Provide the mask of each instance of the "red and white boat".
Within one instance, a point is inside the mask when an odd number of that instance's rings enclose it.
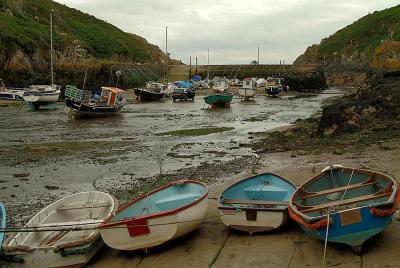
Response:
[[[129,250],[146,249],[159,245],[188,233],[198,228],[205,218],[208,207],[208,187],[204,184],[200,182],[191,180],[182,180],[176,182],[170,183],[149,193],[132,200],[118,210],[100,225],[100,233],[105,243],[112,248],[122,250]]]

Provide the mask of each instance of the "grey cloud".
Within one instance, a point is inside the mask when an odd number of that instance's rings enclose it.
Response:
[[[397,1],[391,0],[384,1],[366,0],[255,0],[248,1],[236,0],[222,0],[216,1],[208,0],[196,1],[178,0],[118,0],[114,1],[104,0],[57,0],[59,2],[86,12],[111,23],[125,31],[135,33],[142,36],[165,50],[165,26],[168,26],[168,50],[174,58],[187,62],[191,54],[193,59],[197,56],[200,64],[207,64],[207,48],[211,50],[211,62],[223,64],[235,63],[244,64],[257,57],[257,46],[260,45],[260,63],[276,63],[283,58],[289,64],[310,45],[319,41],[370,12],[398,5]]]

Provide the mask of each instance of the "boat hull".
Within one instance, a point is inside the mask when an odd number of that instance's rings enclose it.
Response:
[[[104,228],[100,229],[101,235],[105,243],[110,247],[121,250],[130,250],[145,249],[160,245],[170,240],[177,238],[193,231],[198,228],[203,221],[207,212],[208,206],[208,199],[204,198],[202,201],[189,208],[174,214],[153,218],[146,220],[146,224],[149,229],[149,233],[131,237],[126,223],[110,226],[113,227],[120,227],[118,228],[109,228],[111,229]],[[127,228],[120,228],[124,226]],[[192,220],[194,219],[200,219],[198,220]]]
[[[124,106],[124,104],[118,105],[112,107],[100,106],[95,107],[77,103],[72,100],[68,99],[67,98],[65,102],[67,107],[71,108],[72,113],[73,117],[78,118],[95,118],[112,116],[117,114],[121,111]]]
[[[280,92],[281,94],[282,88],[278,87],[267,87],[265,90],[267,95],[272,96],[277,96]]]
[[[215,95],[211,95],[204,97],[204,99],[205,103],[214,107],[229,107],[233,99],[233,95],[231,94],[223,95],[217,94]]]
[[[21,262],[18,267],[49,268],[62,268],[71,267],[75,268],[84,267],[104,245],[104,243],[99,236],[94,242],[80,247],[76,247],[68,249],[64,249],[57,252],[50,250],[39,250],[35,253],[25,252],[17,252],[12,255],[6,255],[6,259],[13,262]]]
[[[246,100],[252,98],[254,98],[256,94],[256,89],[250,89],[242,88],[240,89],[239,90],[239,95]]]
[[[288,223],[288,219],[289,219],[287,210],[281,211],[247,210],[246,209],[242,210],[230,209],[232,210],[224,209],[219,209],[220,218],[223,224],[228,227],[240,231],[247,232],[251,234],[259,232],[264,232],[269,231],[280,228]],[[249,220],[249,213],[255,215],[256,220]]]
[[[165,97],[165,93],[163,92],[158,93],[147,91],[149,90],[142,89],[138,89],[138,88],[134,90],[134,94],[137,96],[137,100],[142,101],[156,101],[161,100]]]
[[[100,225],[100,232],[104,242],[109,246],[115,249],[122,250],[131,250],[146,249],[157,246],[193,231],[198,228],[205,218],[208,207],[208,189],[204,184],[194,181],[185,180],[168,184],[145,195],[138,197],[119,209],[116,213]]]
[[[83,267],[98,251],[104,244],[101,239],[99,231],[92,229],[97,226],[117,208],[117,201],[111,196],[105,193],[97,192],[83,192],[66,197],[55,202],[46,207],[33,217],[25,226],[25,228],[38,228],[43,230],[40,232],[21,232],[9,237],[3,246],[3,252],[6,260],[18,262],[22,262],[22,266],[29,267]],[[79,225],[82,230],[68,231],[68,228],[72,228]],[[61,231],[54,231],[54,229],[61,229]]]
[[[393,216],[400,202],[400,192],[396,181],[387,175],[371,170],[348,168],[336,165],[332,165],[324,169],[318,174],[299,187],[293,195],[289,207],[290,217],[299,224],[308,235],[314,238],[330,242],[346,244],[354,248],[356,254],[360,254],[363,243],[384,230],[392,221]]]
[[[38,104],[46,104],[53,103],[57,101],[59,97],[60,91],[55,91],[57,92],[49,93],[25,93],[23,97],[24,100],[28,102],[32,102]]]
[[[0,210],[1,214],[0,225],[1,223],[0,227],[1,229],[5,229],[6,227],[6,210],[5,206],[1,201],[0,203]],[[4,232],[0,232],[0,248],[3,243],[5,235],[5,233]]]
[[[23,101],[23,91],[19,92],[7,90],[7,91],[0,92],[0,100],[20,101]]]
[[[290,182],[283,178],[271,173],[265,173],[259,175],[244,179],[227,187],[221,194],[218,201],[218,207],[221,220],[223,224],[230,228],[241,231],[247,232],[251,234],[258,232],[270,231],[281,227],[288,223],[288,201],[291,195],[295,190],[295,186]]]
[[[354,214],[361,215],[360,221],[352,224],[347,224],[345,219],[341,221],[341,216],[339,212],[331,215],[333,222],[329,227],[327,240],[330,242],[346,244],[352,247],[361,247],[364,242],[383,231],[392,221],[392,217],[383,217],[372,215],[370,207],[364,207],[360,209],[356,209],[347,211],[347,215]],[[327,228],[323,228],[318,230],[308,229],[305,225],[300,225],[303,230],[310,236],[317,239],[325,240]]]

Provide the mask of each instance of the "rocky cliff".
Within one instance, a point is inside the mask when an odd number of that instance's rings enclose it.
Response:
[[[294,63],[295,66],[311,64],[320,66],[324,71],[327,79],[327,83],[333,85],[341,85],[358,86],[365,80],[366,74],[372,70],[388,70],[400,68],[400,5],[385,10],[369,14],[327,38],[323,39],[320,44],[308,47],[304,54],[298,57]]]

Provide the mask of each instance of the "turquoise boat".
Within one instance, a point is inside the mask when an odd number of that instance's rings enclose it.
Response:
[[[204,100],[206,104],[211,105],[212,108],[219,107],[229,107],[233,99],[233,94],[229,93],[219,93],[215,94],[204,97]]]
[[[197,181],[187,180],[183,180],[166,184],[166,185],[132,200],[118,210],[101,224],[100,229],[101,236],[106,244],[112,248],[120,250],[133,250],[142,249],[146,251],[149,248],[159,245],[195,230],[205,219],[208,207],[208,189],[206,185]]]
[[[4,203],[0,202],[0,208],[1,212],[0,225],[1,223],[0,227],[3,231],[4,230],[6,226],[6,211]],[[1,248],[4,240],[5,234],[4,232],[0,232],[0,250]]]
[[[291,196],[296,188],[291,182],[279,176],[272,173],[266,173],[244,179],[231,185],[224,190],[221,194],[218,201],[218,205],[221,221],[228,227],[237,230],[247,232],[251,234],[258,232],[263,232],[273,230],[283,226],[289,221],[288,210],[288,204]]]
[[[314,238],[330,242],[341,243],[351,246],[356,254],[361,254],[361,248],[365,241],[383,231],[391,222],[400,201],[400,192],[396,181],[392,178],[376,171],[338,166],[334,165],[326,168],[319,174],[312,178],[297,189],[292,198],[289,207],[290,217],[297,222],[308,235]]]

